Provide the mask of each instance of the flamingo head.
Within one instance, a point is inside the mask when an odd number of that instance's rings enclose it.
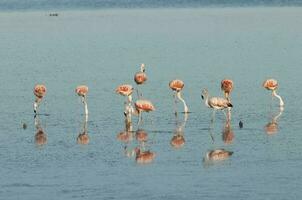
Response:
[[[204,99],[205,99],[208,94],[208,93],[207,89],[203,89],[201,94],[201,98]]]

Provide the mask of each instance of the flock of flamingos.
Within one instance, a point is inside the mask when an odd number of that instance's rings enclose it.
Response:
[[[126,98],[124,105],[124,112],[126,128],[126,134],[132,131],[132,116],[138,116],[138,128],[142,121],[142,112],[150,112],[155,110],[155,108],[151,101],[142,98],[142,94],[138,88],[148,80],[145,70],[145,64],[141,64],[139,72],[135,73],[134,80],[137,85],[136,89],[137,95],[137,99],[133,104],[132,95],[135,89],[131,84],[123,84],[118,86],[115,91]],[[206,106],[214,111],[213,113],[211,122],[214,122],[215,116],[215,112],[218,110],[222,110],[226,117],[226,121],[230,121],[231,117],[231,110],[232,106],[230,95],[233,89],[233,81],[229,79],[225,79],[221,81],[221,90],[223,91],[224,97],[211,97],[206,89],[202,89],[201,97],[204,101]],[[35,124],[38,130],[36,136],[36,141],[41,144],[44,144],[46,139],[41,128],[39,126],[39,122],[37,116],[39,107],[47,91],[46,86],[42,84],[37,84],[34,88],[35,101],[33,105],[35,116]],[[78,143],[83,144],[89,144],[89,138],[87,133],[88,109],[87,101],[88,87],[84,85],[79,85],[75,90],[76,94],[80,97],[84,106],[85,118],[83,131],[77,138]],[[189,112],[189,109],[181,93],[184,87],[184,82],[179,79],[169,81],[169,86],[174,93],[174,111],[177,116],[176,102],[180,101],[183,103],[185,118]],[[129,155],[135,156],[137,163],[151,163],[155,156],[153,152],[144,150],[144,148],[135,147],[132,151],[128,152]],[[207,153],[204,159],[208,161],[214,161],[226,159],[234,153],[223,149],[215,149]],[[272,92],[272,97],[275,97],[279,99],[280,110],[283,110],[284,104],[283,100],[276,92],[278,85],[277,79],[268,79],[263,82],[263,87]],[[184,144],[184,138],[180,135],[176,135],[171,139],[171,144],[177,148]],[[140,141],[146,141],[147,135],[143,130],[139,129],[136,133],[136,138]],[[239,125],[242,129],[243,124],[240,120]],[[123,133],[118,137],[127,137]],[[179,128],[181,129],[184,125],[183,123]],[[227,110],[226,114],[224,110]]]

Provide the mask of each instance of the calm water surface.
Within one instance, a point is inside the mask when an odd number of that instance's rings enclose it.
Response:
[[[302,8],[233,8],[214,9],[137,9],[121,10],[115,9],[92,11],[60,11],[58,17],[49,17],[47,12],[0,12],[0,83],[2,98],[0,120],[0,150],[1,167],[0,199],[89,199],[255,199],[302,199],[301,169],[302,163],[302,149],[300,91],[302,68],[301,50],[302,44]],[[156,153],[154,161],[148,165],[138,165],[133,157],[127,157],[124,151],[133,149],[140,144],[134,139],[126,144],[116,139],[117,135],[125,129],[123,119],[123,98],[114,93],[115,86],[124,83],[134,84],[133,77],[142,62],[146,63],[146,69],[149,79],[142,88],[144,96],[154,103],[156,112],[145,114],[142,127],[148,134],[149,139],[144,148]],[[220,80],[228,76],[234,80],[235,88],[232,94],[233,112],[228,137],[223,137],[225,119],[221,111],[217,113],[213,130],[209,131],[211,112],[200,99],[201,88],[207,88],[213,96],[221,95]],[[176,151],[170,144],[177,125],[183,123],[184,115],[174,116],[172,94],[167,83],[174,78],[181,78],[185,83],[184,96],[191,111],[184,127],[185,145]],[[278,129],[270,135],[265,132],[265,126],[279,113],[276,98],[271,106],[270,93],[261,87],[263,80],[274,76],[280,83],[279,93],[284,99],[286,107],[281,116],[277,119]],[[48,91],[40,110],[39,120],[44,133],[45,145],[37,145],[32,105],[34,99],[32,89],[36,82],[46,84]],[[90,112],[88,125],[89,145],[77,145],[77,137],[81,131],[83,123],[83,106],[73,91],[78,84],[85,84],[89,86],[88,104]],[[217,148],[224,148],[234,152],[231,159],[211,164],[202,162],[206,152]],[[238,123],[241,119],[245,127],[239,130]],[[27,129],[23,130],[22,123],[27,123]],[[133,129],[137,129],[135,122]]]

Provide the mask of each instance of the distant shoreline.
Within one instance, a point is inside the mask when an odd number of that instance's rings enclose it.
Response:
[[[166,6],[150,7],[144,6],[140,7],[136,6],[130,7],[52,7],[30,8],[21,8],[7,9],[0,6],[0,13],[11,12],[40,12],[38,11],[46,12],[50,12],[71,11],[86,11],[90,10],[94,11],[101,10],[137,10],[141,9],[145,10],[162,9],[160,10],[171,9],[229,9],[236,8],[240,9],[249,8],[301,8],[302,6],[302,2],[301,4],[295,5],[281,5],[283,6],[275,5],[244,5],[246,6],[235,5],[229,6],[231,5],[220,5],[198,6],[192,7],[194,6],[186,6],[182,7],[178,6]]]

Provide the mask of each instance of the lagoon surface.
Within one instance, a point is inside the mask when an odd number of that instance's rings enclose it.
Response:
[[[302,46],[302,8],[259,8],[119,9],[59,11],[57,17],[51,17],[47,11],[0,12],[0,85],[2,97],[0,120],[0,178],[0,199],[44,199],[220,199],[302,199],[301,168],[302,164],[301,103],[302,93],[298,90],[301,84],[302,64],[301,54]],[[127,157],[124,152],[139,145],[135,139],[126,143],[117,139],[117,135],[124,130],[123,98],[113,92],[117,86],[124,83],[134,84],[133,76],[139,69],[139,63],[146,63],[146,73],[150,79],[141,87],[144,97],[155,103],[156,111],[144,114],[142,127],[148,134],[148,141],[145,148],[157,154],[152,163],[144,165],[136,164],[134,157]],[[213,128],[209,130],[212,111],[205,106],[200,97],[202,88],[207,88],[212,95],[221,97],[220,82],[225,77],[231,78],[235,85],[232,95],[231,139],[226,141],[223,136],[226,121],[222,112],[217,112]],[[183,123],[184,115],[179,113],[177,119],[173,113],[173,97],[167,83],[174,78],[181,78],[185,83],[183,94],[191,112],[183,130],[185,145],[179,149],[173,148],[170,143],[177,125]],[[44,83],[48,90],[40,109],[39,119],[47,139],[43,146],[35,143],[36,131],[32,106],[34,99],[32,89],[36,83]],[[90,140],[88,145],[77,145],[77,138],[82,128],[83,118],[83,107],[73,89],[80,84],[89,85],[88,104],[89,110],[88,133]],[[261,83],[270,76],[276,78],[280,83],[278,92],[285,100],[285,110],[280,114],[277,99],[271,100],[271,93],[262,88]],[[206,163],[202,160],[208,151],[217,148],[224,148],[235,153],[228,159],[222,162]],[[269,135],[264,128],[278,113],[277,126]],[[240,119],[245,124],[241,130],[238,125]],[[133,117],[135,131],[137,118]],[[21,128],[25,122],[27,129]],[[180,103],[177,110],[183,109]]]

